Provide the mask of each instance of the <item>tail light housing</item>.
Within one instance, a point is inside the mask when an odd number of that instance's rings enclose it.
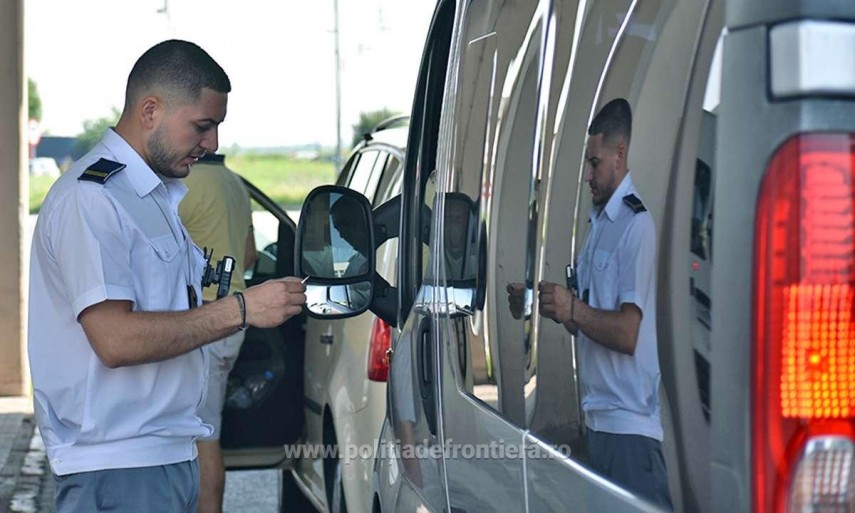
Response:
[[[392,331],[389,324],[379,318],[375,318],[371,332],[371,338],[368,357],[368,367],[367,372],[369,380],[379,382],[386,382],[388,377],[389,367],[389,358],[387,352],[391,347]]]
[[[753,336],[752,451],[755,512],[785,511],[843,513],[855,511],[855,308],[855,134],[820,133],[796,135],[780,147],[771,160],[760,190],[755,227],[755,294]]]

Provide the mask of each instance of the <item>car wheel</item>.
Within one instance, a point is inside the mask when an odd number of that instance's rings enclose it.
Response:
[[[332,496],[330,512],[333,513],[347,513],[347,508],[344,494],[341,461],[337,460],[335,465]]]
[[[279,509],[280,513],[317,513],[317,511],[303,493],[296,483],[292,472],[284,469],[281,473],[281,485]]]

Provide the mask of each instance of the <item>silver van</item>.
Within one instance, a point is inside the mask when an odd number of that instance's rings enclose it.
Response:
[[[635,111],[628,167],[657,229],[657,316],[664,448],[674,509],[688,512],[853,511],[855,503],[855,157],[855,3],[837,0],[514,0],[439,0],[426,44],[411,117],[402,190],[394,216],[346,188],[325,187],[311,193],[305,204],[297,232],[296,273],[311,275],[309,316],[356,315],[367,308],[397,320],[388,386],[387,413],[374,461],[373,511],[475,512],[658,511],[654,506],[589,468],[586,456],[576,341],[565,329],[538,314],[536,284],[543,280],[564,283],[564,272],[585,241],[590,200],[582,178],[587,129],[599,108],[613,98],[626,98]],[[346,276],[310,267],[305,250],[320,245],[351,263],[358,252],[368,264]],[[397,236],[397,284],[376,279],[373,247]],[[349,221],[368,238],[362,251],[337,231],[333,209],[349,203]],[[528,285],[526,316],[516,318],[508,311],[506,285],[516,281]],[[450,247],[462,245],[462,265],[452,261]]]

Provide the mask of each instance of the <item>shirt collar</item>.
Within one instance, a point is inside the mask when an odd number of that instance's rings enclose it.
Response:
[[[635,191],[634,185],[629,170],[615,190],[606,204],[602,209],[605,215],[610,221],[614,221],[619,213],[620,207],[623,202],[623,197]],[[595,220],[601,210],[595,206],[590,209],[589,216],[591,221]]]
[[[169,179],[163,179],[154,172],[136,151],[113,128],[109,128],[105,133],[101,141],[117,161],[126,165],[124,172],[129,179],[137,194],[141,197],[148,195],[159,185]]]

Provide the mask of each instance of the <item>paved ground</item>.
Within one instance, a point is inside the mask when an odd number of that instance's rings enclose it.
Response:
[[[43,445],[34,424],[31,399],[18,397],[0,397],[0,513],[54,513],[53,502],[53,484],[48,468]],[[228,471],[224,501],[224,513],[276,513],[278,509],[279,472],[272,470],[260,471]]]
[[[0,466],[0,513],[13,512],[34,512],[41,479],[33,462],[33,456],[28,456],[35,428],[32,412],[32,404],[30,398],[12,397],[1,397],[0,402]]]

